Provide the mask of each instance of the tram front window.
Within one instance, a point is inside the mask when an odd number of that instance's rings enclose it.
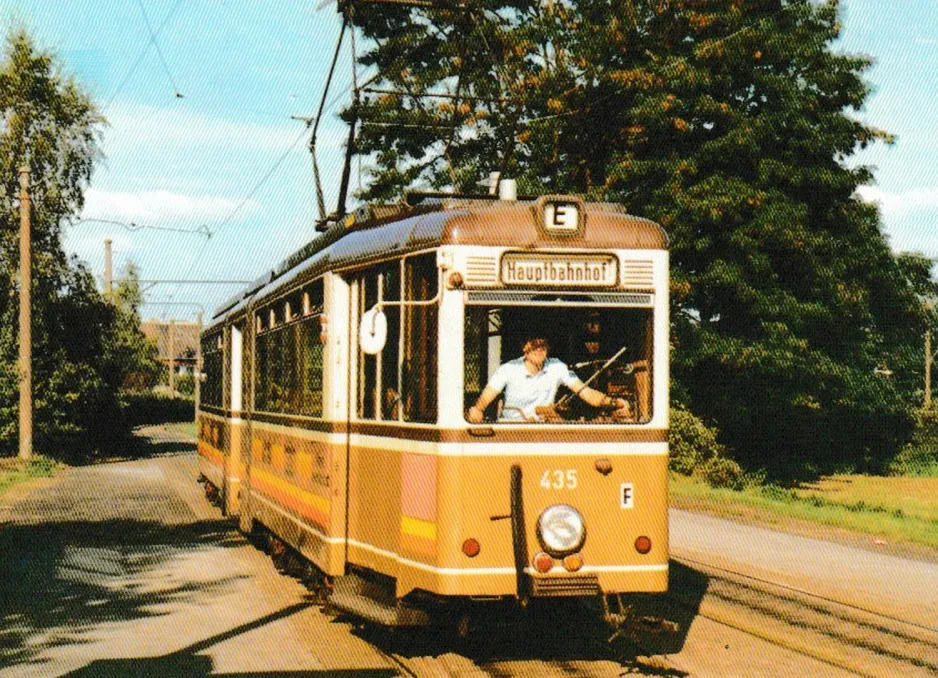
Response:
[[[553,306],[467,306],[465,320],[465,405],[468,420],[508,423],[588,424],[626,424],[645,423],[651,419],[652,357],[652,313],[650,308],[639,307]],[[586,391],[578,394],[584,385],[606,397],[600,399]],[[480,403],[486,406],[481,414],[469,410]],[[546,359],[540,354],[546,348]]]

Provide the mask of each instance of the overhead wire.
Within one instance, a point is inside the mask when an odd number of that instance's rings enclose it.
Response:
[[[112,105],[124,87],[145,57],[149,50],[155,39],[168,24],[176,11],[181,4],[183,0],[177,0],[170,9],[155,31],[150,30],[151,36],[151,40],[144,47],[107,102],[104,107],[106,109]]]
[[[151,37],[151,41],[155,48],[160,61],[167,76],[174,90],[174,93],[177,98],[183,98],[169,68],[158,42],[157,37],[151,25],[142,0],[137,0],[138,7],[140,8],[145,24]]]
[[[206,225],[202,225],[194,229],[189,229],[174,227],[158,226],[146,224],[139,224],[135,222],[124,222],[117,220],[92,217],[84,217],[76,220],[74,223],[100,223],[119,226],[133,232],[141,230],[151,230],[201,235],[207,238],[211,237],[211,233]]]
[[[204,235],[205,239],[187,270],[187,278],[198,264],[205,252],[213,234],[230,223],[235,217],[273,175],[306,134],[313,119],[303,119],[296,116],[289,116],[295,119],[301,119],[307,123],[305,127],[238,204],[216,225],[210,228],[205,224],[196,229],[187,229],[141,224],[110,219],[89,218],[79,219],[78,222],[94,222],[114,225],[133,231],[144,229],[162,231],[168,231]],[[181,4],[183,0],[176,0],[159,24],[154,28],[141,0],[136,0],[150,37],[149,41],[143,48],[106,103],[105,108],[110,107],[141,64],[151,46],[155,48],[162,67],[172,87],[177,98],[184,98],[179,89],[160,46],[158,37],[171,20]],[[320,118],[324,112],[331,111],[340,100],[347,95],[350,89],[339,90],[333,98],[320,108]],[[376,76],[367,79],[366,84],[373,82]],[[252,111],[259,115],[261,111]]]
[[[207,236],[186,271],[185,277],[189,277],[202,258],[208,246],[211,236],[230,223],[234,218],[273,175],[305,135],[314,121],[318,124],[325,114],[332,111],[341,99],[358,91],[381,78],[380,72],[376,72],[359,84],[356,67],[353,64],[353,83],[337,91],[330,100],[325,98],[315,119],[290,116],[306,123],[305,127],[245,196],[238,205],[217,224],[210,228],[205,225],[204,230]],[[159,46],[156,41],[156,36],[182,1],[178,0],[157,30],[153,31],[147,19],[148,28],[151,32],[151,42],[159,53]],[[178,91],[163,57],[160,52],[160,57],[168,76],[174,87]],[[143,51],[137,62],[125,78],[127,80],[147,50]],[[146,21],[146,15],[141,4],[141,8]],[[119,225],[127,226],[120,222],[114,222]],[[329,94],[327,89],[324,95]]]
[[[238,205],[210,230],[210,235],[217,233],[220,229],[228,225],[231,221],[273,175],[291,152],[306,135],[308,127],[305,127],[289,146],[275,161],[267,171],[245,196]],[[209,239],[205,239],[186,271],[184,278],[188,278],[198,264],[205,252],[209,243]]]
[[[581,113],[615,96],[616,92],[610,92],[575,109],[524,120],[517,116],[511,116],[510,131],[508,138],[513,137],[518,126],[525,127],[541,122],[567,117]],[[706,50],[711,50],[745,33],[793,8],[795,5],[789,4],[719,39],[705,43],[696,56],[700,56]],[[456,131],[458,126],[454,127],[439,125],[420,125],[388,121],[363,121],[361,126],[372,126],[419,129],[435,129]],[[505,83],[505,88],[510,91],[512,81],[504,64],[497,61],[494,65],[496,71]],[[481,28],[481,22],[477,22],[473,29],[480,37],[488,53],[493,53],[490,45]],[[680,58],[669,64],[665,73],[672,71],[683,63],[688,63],[691,55]],[[401,94],[416,98],[439,96],[434,93],[399,92]],[[511,154],[506,152],[503,161],[502,174]],[[392,92],[375,88],[375,93],[392,93]],[[516,103],[515,98],[509,98],[503,103]],[[368,84],[364,84],[360,89],[367,91]],[[491,11],[483,9],[481,13],[486,14]],[[450,167],[451,175],[454,170]],[[492,22],[498,27],[497,22]],[[446,95],[447,98],[454,95]]]
[[[321,105],[318,115],[314,118],[308,118],[297,116],[291,116],[291,118],[304,122],[304,127],[293,141],[275,161],[267,171],[245,196],[240,203],[217,224],[208,229],[211,236],[230,223],[233,219],[273,175],[310,129],[313,122],[318,122],[327,112],[331,112],[338,103],[342,99],[352,92],[352,86],[347,86],[339,89],[333,97]],[[209,239],[206,239],[196,253],[190,265],[186,270],[186,277],[190,276],[203,257],[209,244]],[[381,74],[376,73],[363,82],[361,86],[366,86],[375,81]]]

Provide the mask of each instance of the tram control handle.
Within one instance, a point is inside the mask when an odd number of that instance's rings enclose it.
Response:
[[[605,371],[615,363],[627,350],[627,346],[624,345],[610,358],[603,363],[584,383],[580,390],[587,387],[601,375]],[[561,410],[567,407],[570,400],[576,393],[568,393],[562,397],[555,403],[553,407]],[[628,364],[627,371],[631,372],[631,364]],[[599,361],[589,361],[588,364]],[[576,366],[582,366],[581,363]]]

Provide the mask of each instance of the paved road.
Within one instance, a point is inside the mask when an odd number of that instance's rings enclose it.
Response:
[[[741,524],[689,512],[672,510],[670,514],[672,555],[734,569],[745,568],[747,574],[794,587],[880,613],[938,629],[938,561],[926,562],[896,557],[891,555]]]
[[[161,435],[156,427],[152,457],[72,469],[19,498],[6,496],[0,509],[0,676],[305,676],[351,678],[399,676],[618,676],[622,675],[767,676],[933,675],[929,657],[909,666],[901,656],[932,652],[930,629],[938,623],[938,566],[866,552],[677,511],[672,512],[672,588],[684,628],[678,643],[665,646],[652,657],[629,662],[605,652],[588,632],[521,639],[539,626],[485,631],[486,648],[459,655],[445,642],[419,641],[403,654],[394,652],[395,642],[371,629],[356,630],[347,619],[324,616],[300,584],[281,573],[208,504],[194,479],[196,462],[190,442]],[[782,589],[754,588],[728,571],[739,572],[917,622],[906,637],[887,637],[886,653],[869,650],[880,640],[866,636],[874,624]],[[856,672],[838,665],[837,657],[807,652],[820,639],[851,652]],[[894,673],[892,666],[911,667],[913,672]]]
[[[268,558],[252,546],[206,502],[196,478],[196,459],[189,444],[164,437],[156,442],[156,455],[147,459],[72,469],[11,507],[0,507],[0,676],[162,676],[249,675],[377,677],[398,675],[396,670],[373,646],[351,634],[347,624],[335,624],[310,602],[307,589],[276,571]],[[245,644],[257,649],[245,653]]]
[[[668,599],[686,599],[690,593],[695,606],[682,650],[671,658],[671,665],[699,676],[778,675],[784,663],[766,662],[766,648],[787,648],[801,659],[813,658],[815,668],[785,675],[850,675],[894,677],[938,676],[938,563],[900,558],[868,550],[769,530],[688,512],[671,511],[672,578]],[[707,653],[710,661],[700,662],[699,652]],[[722,669],[716,660],[722,654],[726,661]],[[703,594],[693,598],[693,591],[703,589]]]

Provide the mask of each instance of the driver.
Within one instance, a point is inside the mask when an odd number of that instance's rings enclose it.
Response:
[[[483,422],[485,409],[504,391],[505,400],[501,417],[506,420],[531,421],[539,420],[536,407],[553,405],[560,384],[566,386],[582,400],[596,408],[615,408],[614,416],[628,416],[628,403],[620,398],[613,398],[587,386],[561,361],[555,358],[548,358],[549,344],[543,336],[533,336],[526,341],[523,347],[523,356],[502,364],[494,373],[473,406],[468,409],[467,420],[474,424]]]

